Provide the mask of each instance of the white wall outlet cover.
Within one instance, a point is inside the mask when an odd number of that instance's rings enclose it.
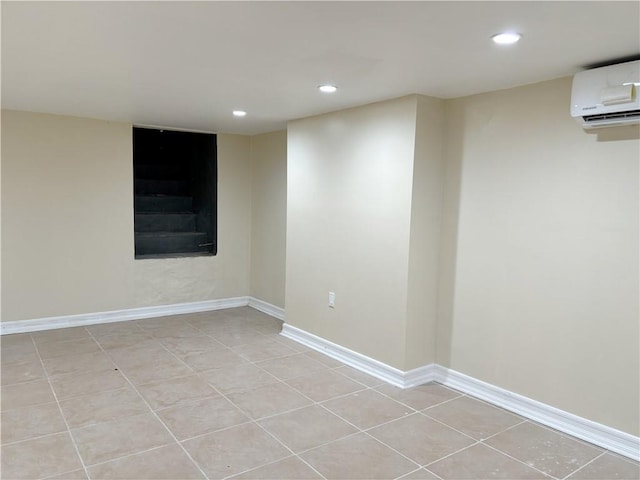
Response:
[[[334,308],[335,306],[335,292],[329,292],[329,298],[328,303],[329,307]]]

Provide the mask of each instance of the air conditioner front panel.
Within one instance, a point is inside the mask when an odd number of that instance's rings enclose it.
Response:
[[[610,126],[640,122],[640,116],[637,112],[640,108],[640,61],[634,61],[585,71],[575,74],[572,87],[571,115],[586,128],[594,128],[598,126]]]

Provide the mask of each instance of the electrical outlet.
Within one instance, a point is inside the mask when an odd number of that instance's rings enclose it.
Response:
[[[329,292],[328,305],[331,308],[335,308],[335,292]]]

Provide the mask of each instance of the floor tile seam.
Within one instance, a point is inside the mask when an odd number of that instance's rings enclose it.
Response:
[[[57,398],[59,403],[64,403],[69,401],[81,399],[87,397],[94,395],[100,395],[115,392],[119,390],[127,390],[128,385],[119,387],[107,389],[108,390],[102,390],[95,392],[87,393],[80,395],[78,395],[61,399]],[[77,426],[72,428],[78,428]],[[102,422],[97,422],[100,423]]]
[[[275,460],[265,464],[249,469],[243,471],[224,478],[221,480],[227,480],[232,479],[237,476],[257,470],[261,468],[266,467],[291,458],[296,458],[311,468],[315,472],[319,475],[321,479],[326,480],[326,478],[311,465],[303,459],[297,455],[293,454],[283,458]]]
[[[421,411],[417,413],[419,413],[434,421],[443,425],[459,433],[468,437],[477,442],[481,442],[486,439],[478,439],[468,433],[466,433],[458,428],[445,422],[445,421],[439,419],[431,416],[427,412]],[[509,429],[526,422],[528,420],[525,420],[515,425],[511,426],[506,429],[491,435],[486,438],[490,438]]]
[[[534,420],[527,419],[527,421],[533,425],[537,426],[552,433],[556,434],[567,439],[572,440],[587,447],[591,447],[601,452],[607,453],[605,452],[609,451],[605,448],[592,443],[586,440],[584,440],[572,435],[553,428],[549,426],[545,425]]]
[[[431,405],[420,410],[419,411],[423,413],[427,410],[444,405],[460,398],[464,396],[463,394],[457,396],[443,401],[433,405]]]
[[[526,423],[532,423],[527,420],[528,419],[523,419],[523,420],[498,432],[492,434],[480,440],[481,442],[485,442],[495,437],[515,428],[522,425]]]
[[[444,460],[460,453],[477,445],[481,445],[481,441],[475,441],[468,445],[451,452],[445,455],[440,458],[430,462],[426,463],[422,468],[428,469],[428,467],[434,464]],[[430,470],[429,471],[431,473],[435,473]]]
[[[100,345],[96,341],[92,340],[95,344],[95,348],[94,350],[79,352],[68,352],[60,353],[52,355],[43,355],[41,351],[38,348],[38,353],[43,360],[47,360],[67,356],[85,354],[95,353],[95,352],[100,350]],[[64,342],[54,342],[57,343],[66,343]]]
[[[3,443],[0,446],[2,448],[34,440],[37,440],[49,437],[66,433],[70,433],[66,426],[65,429],[58,431],[41,435],[39,435],[23,439],[17,440],[11,442]]]
[[[284,380],[282,380],[270,372],[266,370],[255,362],[250,363],[276,380],[280,382],[284,383]]]
[[[220,398],[222,396],[216,391],[209,395],[188,398],[181,400],[174,404],[157,408],[151,407],[152,410],[156,412],[161,412],[172,409],[179,408],[184,408],[202,401],[207,400]]]
[[[325,477],[310,464],[289,447],[274,434],[257,422],[255,422],[257,426],[263,430],[267,434],[270,436],[296,457],[308,466],[317,473],[324,479]],[[285,457],[278,460],[282,460],[290,457]]]
[[[73,446],[80,464],[88,478],[90,478],[88,472],[87,467],[80,453],[76,440],[71,431],[71,429],[65,416],[55,391],[52,383],[51,378],[45,368],[44,363],[37,348],[35,344],[35,340],[31,334],[31,338],[37,353],[41,366],[45,372],[49,386],[56,402],[58,409],[58,411],[66,427],[68,436]]]
[[[375,441],[388,448],[411,462],[416,465],[417,465],[422,468],[424,466],[423,465],[412,459],[397,449],[391,446],[379,439],[375,437],[366,431],[365,431],[361,433],[363,433]],[[404,472],[405,475],[410,472]]]
[[[357,430],[354,434],[366,432],[364,431],[366,430],[362,428],[345,418],[336,412],[333,411],[328,407],[320,403],[316,404],[323,408],[328,412],[334,415],[340,419],[353,427]],[[349,436],[354,435],[352,434],[351,434],[347,436]],[[369,427],[372,428],[376,428],[374,427]],[[342,437],[345,438],[347,437]]]
[[[1,414],[6,414],[7,412],[11,412],[17,410],[21,410],[29,408],[38,407],[45,406],[43,405],[55,404],[56,402],[55,397],[54,400],[49,401],[36,404],[26,405],[22,405],[20,406],[7,408],[0,411]]]
[[[363,385],[362,388],[347,393],[341,394],[324,399],[318,400],[311,398],[306,395],[300,390],[287,383],[285,384],[309,398],[315,403],[320,403],[327,402],[349,396],[349,395],[360,394],[369,389],[369,388]]]
[[[148,403],[136,388],[134,384],[123,374],[126,379],[142,399],[145,403],[150,412],[161,424],[171,437],[176,444],[180,447],[190,460],[195,466],[203,475],[206,480],[208,477],[205,473],[195,461],[173,433],[165,423],[155,411],[151,407]],[[133,454],[138,454],[142,452],[136,452]],[[163,446],[173,444],[170,443]],[[124,418],[130,418],[129,416]]]
[[[307,376],[303,374],[285,381],[279,380],[286,385],[291,388],[308,398],[315,403],[325,402],[345,397],[351,395],[364,392],[366,390],[371,390],[372,388],[362,384],[362,388],[346,393],[338,395],[325,399],[320,400],[316,400],[303,393],[302,391],[288,383],[289,382],[294,380],[300,378]]]
[[[340,365],[342,366],[336,367],[333,370],[345,377],[355,382],[365,386],[369,388],[374,389],[383,385],[385,383],[381,381],[381,383],[373,386],[366,385],[366,384],[362,382],[351,377],[345,373],[338,371],[341,367],[354,368],[344,364]],[[375,378],[377,377],[373,377],[371,378]]]
[[[131,457],[144,454],[149,452],[163,448],[168,447],[175,445],[175,442],[168,443],[156,446],[124,455],[112,458],[87,465],[87,470],[94,468],[94,467],[103,465],[111,462],[118,461]],[[89,479],[93,478],[89,475],[87,475]]]
[[[164,350],[184,365],[190,370],[195,373],[200,373],[197,371],[189,365],[181,358],[177,355],[169,350],[163,344],[159,342],[159,343]]]
[[[324,369],[321,369],[317,370],[310,370],[308,374],[298,375],[293,376],[291,377],[287,376],[286,378],[280,378],[276,375],[266,370],[265,371],[282,382],[286,382],[313,373],[319,373],[319,372]]]
[[[82,329],[85,333],[89,333],[86,326],[81,325],[76,327],[50,328],[45,330],[41,330],[29,333],[36,348],[37,348],[38,343],[42,344],[69,341],[81,340],[88,337],[82,336],[78,338],[74,338],[65,340],[47,340],[38,342],[36,338],[38,333],[43,333],[54,332],[71,328],[75,328]]]
[[[185,443],[197,439],[213,434],[221,433],[222,432],[238,427],[253,423],[257,423],[254,419],[248,418],[247,420],[233,425],[227,426],[221,428],[208,431],[207,432],[198,434],[191,437],[186,438],[177,440],[180,443]]]
[[[373,390],[382,395],[392,400],[397,403],[401,404],[401,405],[406,407],[409,408],[415,412],[416,412],[420,413],[421,411],[412,406],[385,393],[379,390],[379,387],[384,386],[386,385],[382,385],[375,388],[373,388]]]
[[[234,349],[238,347],[230,347],[234,352],[235,353],[245,360],[246,362],[255,364],[261,361],[280,359],[283,358],[298,354],[299,352],[290,353],[281,355],[277,355],[272,357],[262,358],[258,360],[252,360],[243,354],[236,351],[237,350]]]
[[[389,424],[400,420],[405,419],[413,415],[419,415],[421,412],[413,412],[394,419],[390,420],[384,422],[361,430],[368,433],[368,432],[379,427],[384,426]],[[465,433],[457,430],[441,422],[435,421],[438,423],[468,438],[474,442],[479,441]],[[429,417],[426,418],[433,420]]]
[[[483,404],[494,409],[505,413],[518,418],[522,419],[527,420],[527,418],[506,408],[499,405],[472,395],[465,393],[461,395],[470,399]],[[459,398],[461,397],[456,397]]]
[[[151,413],[160,423],[168,433],[178,445],[189,459],[203,476],[204,478],[208,480],[208,477],[197,462],[193,458],[161,418],[160,418],[133,383],[124,372],[121,372],[122,375],[129,384],[140,397],[147,407]],[[85,466],[85,472],[87,472],[87,476],[90,478],[87,470]],[[90,336],[92,334],[89,332]]]
[[[193,337],[178,337],[181,338],[201,338],[205,337],[209,340],[211,340],[216,343],[217,343],[219,347],[228,347],[221,342],[215,338],[203,332],[201,336]],[[165,337],[162,339],[157,340],[164,345],[164,342],[161,340],[167,340],[167,338],[172,338],[170,337]]]
[[[348,397],[349,395],[353,395],[357,393],[361,393],[367,390],[371,390],[371,387],[367,387],[365,384],[361,389],[351,392],[345,393],[330,398],[326,398],[323,400],[315,400],[301,392],[300,390],[284,381],[280,380],[283,383],[290,388],[292,388],[296,391],[308,398],[314,403],[320,404],[325,402],[329,402],[333,400],[336,400],[340,398]]]
[[[91,327],[96,327],[112,325],[119,324],[117,325],[124,324],[129,325],[133,327],[139,331],[142,331],[142,328],[136,324],[136,321],[124,320],[124,321],[104,323],[100,324],[92,325],[85,327],[89,334],[97,340],[97,337],[105,336],[122,335],[123,332],[117,333],[113,333],[101,334],[97,335],[93,332],[91,332]],[[130,332],[124,332],[125,334],[132,333]]]
[[[264,464],[244,470],[222,478],[221,480],[228,480],[232,479],[237,476],[240,475],[271,465],[284,460],[290,459],[295,457],[295,453],[286,457],[274,460]]]
[[[79,470],[81,470],[77,468],[75,469],[69,470],[61,473],[50,475],[45,477],[41,477],[37,480],[46,480],[54,478],[60,478],[61,476],[69,474]]]
[[[421,470],[423,470],[423,467],[420,467],[420,468],[413,470],[404,474],[399,477],[395,477],[394,480],[401,480],[406,477],[406,476],[420,471]]]
[[[24,381],[14,383],[2,384],[2,387],[7,387],[12,386],[21,385],[35,381],[39,381],[48,380],[48,377],[46,371],[43,366],[43,376],[38,378],[26,380]],[[7,365],[3,364],[1,368],[6,368]]]
[[[316,403],[316,405],[324,409],[329,413],[334,415],[349,425],[353,427],[356,431],[345,435],[335,439],[330,440],[296,452],[287,446],[285,445],[285,447],[292,451],[295,456],[311,467],[314,471],[318,471],[300,456],[302,455],[335,442],[344,440],[348,438],[353,437],[366,432],[356,425],[350,422],[322,405]],[[271,435],[284,445],[284,443],[275,437],[266,427],[259,425]],[[308,406],[297,408],[297,410],[310,407]],[[277,414],[268,418],[272,418],[281,414]],[[319,471],[318,473],[324,478],[325,478]]]
[[[258,422],[258,419],[253,419],[251,415],[235,403],[225,395],[220,391],[221,396],[222,396],[236,408],[248,417],[252,421],[244,423],[252,423],[272,438],[279,444],[293,455],[296,455],[296,453],[277,437]],[[256,468],[266,465],[267,464],[263,464],[244,471],[249,471]],[[239,475],[245,472],[238,472],[231,476]],[[282,459],[287,458],[290,456],[280,458],[274,461],[284,460]],[[235,425],[229,428],[237,427],[239,425]],[[286,413],[285,411],[280,413]]]
[[[349,438],[365,433],[359,429],[356,431],[335,439],[321,443],[312,447],[306,448],[297,452],[294,452],[295,455],[300,457],[301,456],[312,451],[316,450],[336,442],[343,441]]]
[[[34,352],[32,357],[29,359],[25,359],[13,361],[9,361],[3,360],[1,361],[3,368],[10,367],[18,366],[22,364],[29,363],[33,363],[38,361],[37,356],[37,352]],[[16,382],[19,383],[24,383],[34,381],[34,379],[31,379],[20,382]]]
[[[598,459],[606,455],[608,453],[605,451],[593,459],[581,466],[577,469],[571,472],[561,479],[561,480],[565,480],[569,478],[570,476],[575,474],[581,470],[582,470],[594,462]]]
[[[276,360],[282,360],[280,359],[296,356],[305,356],[306,358],[314,363],[316,363],[323,367],[324,368],[329,369],[331,368],[327,365],[312,358],[307,356],[306,353],[302,352],[293,352],[295,353],[284,355],[284,356],[272,359],[261,360],[253,362],[252,363],[256,364],[263,363]]]
[[[559,478],[532,465],[527,464],[526,462],[515,457],[510,454],[488,444],[484,443],[484,441],[479,442],[485,446],[511,459],[516,461],[521,464],[538,472],[549,478],[557,480]],[[576,470],[574,470],[569,474],[571,474]]]
[[[279,382],[301,394],[312,403],[296,407],[270,415],[264,416],[265,417],[254,418],[249,412],[244,409],[230,398],[229,396],[218,389],[216,389],[220,394],[224,398],[244,414],[250,419],[255,422],[268,419],[282,414],[287,413],[311,406],[311,405],[317,403],[305,395],[289,386],[285,383],[278,380]],[[251,389],[245,392],[240,392],[244,395],[251,391],[256,389]],[[261,388],[265,386],[274,385],[272,384],[268,384],[256,388]]]

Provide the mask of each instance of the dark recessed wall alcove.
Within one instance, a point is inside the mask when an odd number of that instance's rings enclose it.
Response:
[[[135,208],[135,257],[139,259],[188,256],[216,255],[217,251],[217,154],[216,135],[187,132],[133,127],[133,152]]]

